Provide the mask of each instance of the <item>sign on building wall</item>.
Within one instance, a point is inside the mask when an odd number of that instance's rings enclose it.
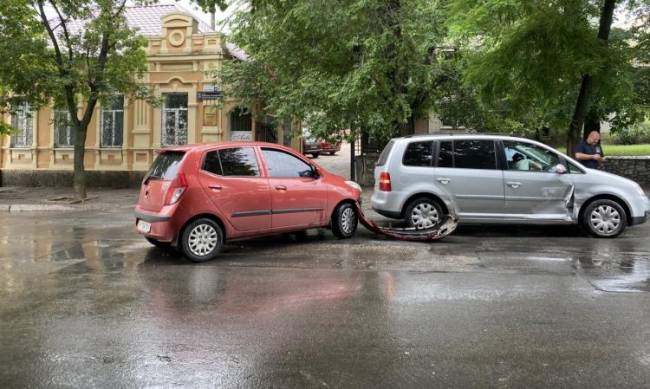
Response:
[[[232,131],[231,134],[231,140],[236,141],[251,141],[252,139],[252,131]]]

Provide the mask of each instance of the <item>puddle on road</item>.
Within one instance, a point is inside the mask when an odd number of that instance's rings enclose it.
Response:
[[[631,293],[650,292],[650,253],[618,253],[613,256],[594,256],[590,254],[579,254],[573,262],[574,268],[590,282],[596,289],[607,292],[616,292]]]

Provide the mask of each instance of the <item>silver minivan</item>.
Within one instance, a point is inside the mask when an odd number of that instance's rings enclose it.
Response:
[[[650,210],[650,202],[641,187],[633,181],[616,175],[585,167],[575,160],[541,143],[526,139],[506,136],[469,134],[465,135],[432,135],[414,136],[392,139],[381,154],[374,172],[375,186],[371,202],[374,210],[387,217],[404,220],[410,227],[427,228],[437,225],[446,214],[455,215],[461,223],[556,224],[580,224],[593,235],[600,237],[616,237],[628,226],[644,223]]]

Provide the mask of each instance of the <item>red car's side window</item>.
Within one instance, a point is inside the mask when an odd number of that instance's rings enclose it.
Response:
[[[266,162],[269,177],[278,178],[288,178],[313,177],[313,170],[312,166],[300,159],[286,152],[280,150],[268,148],[262,148],[262,153]]]
[[[238,148],[229,148],[212,151],[207,153],[203,163],[202,169],[216,175],[225,176],[259,176],[260,172],[254,149],[251,147],[242,147]]]

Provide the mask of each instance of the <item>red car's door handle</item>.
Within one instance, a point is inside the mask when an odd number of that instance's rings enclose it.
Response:
[[[284,185],[279,185],[275,186],[275,188],[276,190],[285,191],[287,190],[287,187]]]
[[[220,185],[209,185],[208,188],[212,190],[218,191],[222,189],[222,186]]]

